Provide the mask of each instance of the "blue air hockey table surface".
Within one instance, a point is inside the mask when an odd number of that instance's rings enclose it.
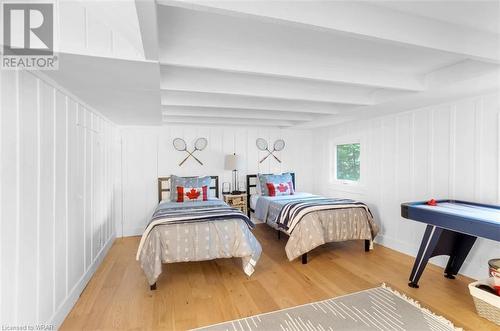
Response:
[[[438,200],[435,205],[428,205],[426,201],[403,203],[400,208],[402,217],[412,220],[426,223],[427,225],[410,277],[409,286],[417,288],[419,279],[429,259],[434,256],[443,255],[449,255],[449,260],[445,270],[445,277],[453,279],[458,272],[478,236],[500,242],[500,206],[453,200]]]

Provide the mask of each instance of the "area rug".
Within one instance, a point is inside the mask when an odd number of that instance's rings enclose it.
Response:
[[[416,301],[397,292],[383,284],[379,287],[326,300],[303,305],[241,319],[208,326],[196,330],[209,330],[248,331],[265,330],[298,331],[363,330],[376,330],[381,331],[390,330],[395,331],[416,330],[421,331],[425,330],[436,331],[459,330],[449,321],[420,306]]]

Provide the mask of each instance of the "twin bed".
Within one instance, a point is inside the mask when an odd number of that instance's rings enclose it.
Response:
[[[172,201],[171,197],[174,193],[172,189],[172,177],[163,177],[158,179],[159,203],[141,239],[136,257],[139,261],[152,290],[156,289],[156,282],[162,271],[162,263],[168,263],[211,260],[219,258],[241,257],[243,270],[249,277],[253,272],[262,251],[260,244],[251,232],[254,226],[248,217],[219,199],[218,176],[210,176],[210,185],[206,188],[208,195],[207,200],[178,202]]]
[[[353,240],[365,240],[365,251],[369,251],[373,247],[372,242],[379,230],[368,207],[363,203],[347,199],[333,199],[302,192],[294,192],[290,195],[274,196],[263,195],[259,187],[258,175],[247,175],[248,205],[248,217],[253,213],[255,218],[262,221],[277,231],[279,240],[281,233],[289,236],[285,249],[287,256],[290,261],[302,255],[302,263],[307,264],[307,253],[317,247],[326,243]],[[295,173],[289,173],[294,189],[295,187]]]
[[[369,209],[365,204],[351,200],[326,198],[307,193],[295,192],[295,174],[287,173],[286,187],[281,183],[267,184],[272,191],[264,193],[257,182],[279,178],[283,175],[247,175],[247,182],[249,213],[245,215],[238,210],[230,207],[219,198],[218,176],[200,177],[163,177],[158,179],[158,187],[159,203],[141,239],[136,257],[144,272],[152,290],[156,289],[156,282],[162,271],[162,264],[167,263],[210,260],[220,258],[238,257],[242,259],[242,268],[246,275],[251,276],[261,255],[262,247],[252,232],[254,225],[250,217],[252,211],[255,217],[276,230],[279,236],[282,232],[289,236],[285,249],[289,261],[302,255],[302,262],[307,264],[307,252],[325,243],[352,240],[365,240],[365,250],[369,251],[373,239],[378,232],[378,228]]]

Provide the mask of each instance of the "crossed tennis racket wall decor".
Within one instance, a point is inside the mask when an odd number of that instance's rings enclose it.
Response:
[[[278,152],[283,150],[285,146],[285,141],[282,139],[278,139],[274,142],[272,151],[269,150],[268,142],[264,139],[259,137],[256,141],[257,148],[262,151],[267,151],[268,153],[265,157],[261,159],[259,163],[261,163],[265,161],[269,156],[273,156],[280,164],[281,160],[276,157],[274,153]]]
[[[207,147],[208,143],[208,139],[202,137],[195,140],[194,148],[191,152],[187,149],[187,145],[184,139],[180,138],[175,138],[173,141],[173,145],[176,150],[179,151],[188,153],[188,154],[185,159],[181,162],[180,162],[179,166],[181,166],[186,162],[189,157],[193,157],[200,165],[204,164],[193,154],[197,151],[201,151],[203,150]]]

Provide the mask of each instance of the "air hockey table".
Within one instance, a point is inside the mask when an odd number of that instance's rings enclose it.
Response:
[[[434,206],[428,205],[426,201],[403,203],[400,208],[402,217],[427,224],[421,243],[409,280],[409,287],[419,288],[418,282],[430,258],[441,255],[448,255],[449,259],[444,272],[446,278],[454,279],[475,242],[478,236],[500,242],[500,206],[453,200],[438,200]]]

